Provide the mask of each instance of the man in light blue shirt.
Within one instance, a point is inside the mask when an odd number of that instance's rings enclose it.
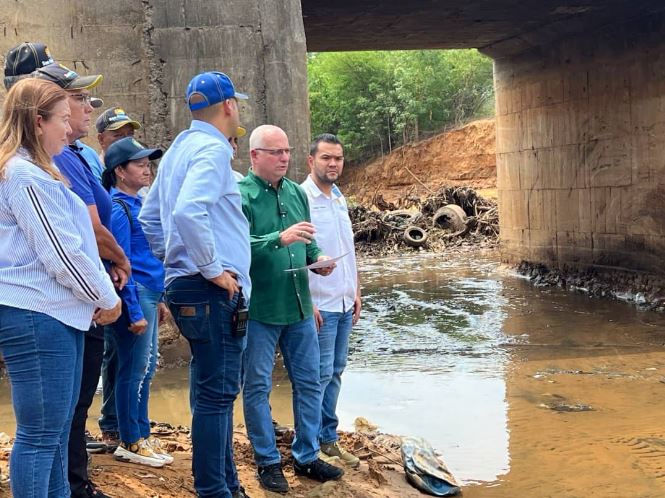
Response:
[[[228,138],[235,135],[239,122],[238,99],[247,99],[245,95],[237,93],[229,77],[220,72],[205,72],[194,77],[187,87],[187,101],[193,117],[190,128],[179,134],[163,157],[155,180],[144,203],[139,219],[154,254],[164,261],[166,272],[166,298],[177,324],[190,345],[193,365],[190,371],[190,389],[194,392],[192,429],[194,486],[200,496],[243,498],[245,494],[238,481],[232,453],[233,404],[240,389],[240,364],[246,341],[243,331],[233,325],[238,312],[249,301],[251,286],[249,277],[250,259],[249,225],[242,211],[240,194],[231,170],[232,148]]]

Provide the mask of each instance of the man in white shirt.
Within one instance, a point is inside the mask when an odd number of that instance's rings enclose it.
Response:
[[[361,298],[358,280],[353,234],[346,200],[335,183],[342,173],[344,161],[342,144],[336,136],[331,134],[321,134],[311,144],[308,159],[310,174],[301,185],[308,197],[312,224],[316,227],[315,240],[324,253],[334,257],[346,254],[337,264],[337,270],[325,278],[310,273],[309,280],[320,347],[320,378],[322,393],[322,423],[319,436],[321,452],[329,458],[337,457],[346,464],[354,468],[359,465],[359,459],[338,445],[336,407],[341,385],[341,375],[347,363],[349,337],[352,327],[359,320],[361,308]]]

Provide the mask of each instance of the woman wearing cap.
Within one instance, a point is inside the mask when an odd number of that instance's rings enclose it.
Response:
[[[164,271],[162,263],[153,256],[138,219],[142,203],[137,191],[149,184],[151,176],[150,161],[162,156],[162,150],[145,148],[131,136],[117,141],[109,146],[104,155],[105,169],[101,179],[104,187],[110,191],[113,198],[112,233],[129,258],[132,265],[132,276],[120,293],[124,305],[122,318],[115,325],[118,360],[118,370],[115,387],[116,408],[121,442],[114,454],[116,459],[158,468],[173,462],[173,458],[162,450],[158,440],[150,435],[148,408],[150,383],[156,369],[158,324],[161,313],[157,311],[164,289]]]
[[[10,457],[10,480],[14,498],[66,497],[70,494],[67,476],[67,444],[72,416],[78,398],[81,376],[84,334],[93,320],[102,325],[113,322],[120,314],[121,304],[99,258],[92,225],[85,205],[63,182],[63,177],[51,160],[67,144],[70,111],[66,92],[52,83],[35,79],[24,79],[15,84],[5,97],[0,135],[0,309],[0,349],[5,361],[12,389],[12,400],[17,423],[16,439]]]

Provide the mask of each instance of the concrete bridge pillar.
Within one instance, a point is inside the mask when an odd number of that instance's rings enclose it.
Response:
[[[228,0],[216,2],[201,0],[25,0],[21,2],[6,2],[0,13],[0,59],[13,46],[23,41],[43,41],[58,60],[83,74],[98,72],[104,74],[105,80],[95,93],[104,99],[107,106],[119,105],[146,124],[139,137],[152,144],[166,145],[189,123],[189,114],[183,98],[187,83],[196,73],[207,70],[222,70],[230,75],[238,88],[250,95],[250,100],[241,107],[241,121],[250,130],[267,122],[285,128],[295,149],[292,159],[290,176],[299,178],[305,175],[307,146],[310,138],[306,72],[306,48],[300,0]],[[249,165],[247,139],[241,140],[240,169],[246,170]],[[87,141],[96,146],[96,139]]]
[[[665,45],[665,17],[652,15],[629,23],[579,35],[525,54],[495,61],[498,184],[503,258],[511,262],[526,260],[558,266],[583,266],[614,267],[661,273],[665,271],[662,259],[665,249]]]

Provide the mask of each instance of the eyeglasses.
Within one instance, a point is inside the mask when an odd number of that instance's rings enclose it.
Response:
[[[294,148],[290,147],[288,148],[280,148],[276,149],[270,148],[255,148],[254,150],[262,151],[266,152],[271,155],[277,157],[281,156],[283,154],[290,155],[293,149]]]
[[[69,94],[69,96],[73,98],[79,102],[82,106],[89,105],[91,105],[92,97],[91,95],[87,94],[77,93],[79,94]]]

